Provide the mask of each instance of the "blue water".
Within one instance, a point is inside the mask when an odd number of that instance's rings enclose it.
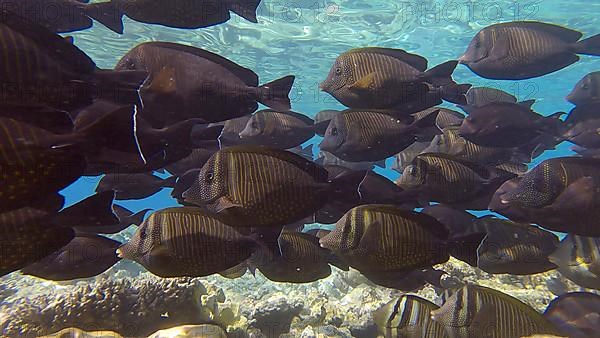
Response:
[[[254,24],[234,15],[228,23],[204,29],[183,30],[143,24],[125,18],[125,34],[119,35],[98,24],[89,30],[74,33],[75,43],[95,60],[99,67],[112,68],[122,55],[141,42],[159,40],[190,44],[219,54],[255,71],[263,83],[290,74],[296,75],[296,79],[291,96],[293,110],[312,116],[322,109],[344,109],[331,96],[318,90],[318,85],[325,77],[338,54],[352,48],[370,46],[399,48],[428,57],[430,67],[460,56],[472,38],[481,28],[495,23],[516,20],[533,20],[555,23],[579,30],[587,37],[600,32],[600,1],[560,1],[556,0],[518,1],[449,1],[317,0],[263,0],[258,11],[258,24]],[[462,65],[454,73],[455,80],[460,83],[494,87],[510,92],[521,100],[537,99],[534,109],[545,116],[561,110],[567,112],[573,107],[564,98],[578,80],[588,73],[600,69],[600,58],[582,56],[581,61],[561,71],[539,78],[517,82],[488,80],[478,77]],[[69,205],[91,195],[99,178],[85,177],[63,191]],[[169,196],[170,191],[166,189],[146,200],[118,202],[133,210],[148,208],[159,209],[176,204]],[[536,163],[546,158],[570,154],[570,144],[564,143],[555,151],[545,153]],[[377,168],[376,171],[393,180],[399,175],[390,169]],[[319,140],[315,138],[306,144],[318,144]]]

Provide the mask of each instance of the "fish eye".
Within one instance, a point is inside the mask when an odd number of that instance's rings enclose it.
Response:
[[[213,181],[214,177],[214,173],[211,171],[207,173],[205,177],[206,181],[207,182],[209,183]]]
[[[342,71],[341,67],[337,67],[335,70],[335,72],[337,75],[341,75]]]
[[[583,84],[581,88],[585,90],[588,90],[589,89],[589,85],[587,84]]]
[[[334,127],[333,129],[332,127],[331,134],[331,135],[336,136],[338,135],[338,129]]]

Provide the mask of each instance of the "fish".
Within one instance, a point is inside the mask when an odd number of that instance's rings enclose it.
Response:
[[[132,225],[139,226],[143,222],[145,215],[153,209],[143,209],[135,213],[126,208],[116,204],[112,205],[113,211],[119,221],[111,224],[105,224],[97,226],[90,226],[88,223],[83,226],[76,226],[72,227],[77,231],[78,235],[82,233],[89,234],[115,234],[124,230]]]
[[[251,115],[247,115],[239,117],[220,122],[212,123],[208,126],[223,125],[223,129],[221,134],[219,138],[220,144],[224,147],[246,144],[252,144],[251,140],[242,140],[239,135],[243,131],[251,117]]]
[[[568,129],[564,135],[564,138],[568,141],[578,146],[589,149],[596,149],[600,148],[600,117],[595,119],[587,119],[574,125]]]
[[[387,109],[394,108],[409,101],[424,101],[429,92],[436,92],[436,96],[428,107],[419,107],[425,109],[441,103],[441,98],[457,103],[465,102],[464,95],[468,87],[462,90],[453,90],[456,86],[451,77],[454,70],[457,65],[457,61],[449,61],[427,71],[427,60],[419,55],[409,53],[400,49],[370,47],[349,50],[338,57],[331,68],[327,77],[320,85],[320,89],[330,94],[346,107],[357,109]]]
[[[142,223],[130,241],[117,248],[117,257],[133,260],[144,266],[148,271],[160,277],[198,277],[211,275],[231,268],[250,258],[253,253],[258,250],[259,245],[254,239],[242,235],[231,227],[210,216],[199,208],[191,207],[179,207],[160,210],[153,213]]]
[[[191,118],[199,118],[207,122],[219,122],[250,114],[257,110],[259,102],[273,109],[285,111],[291,109],[288,95],[294,82],[295,76],[287,76],[269,83],[259,86],[256,73],[214,53],[191,46],[167,42],[145,42],[135,47],[122,57],[114,68],[118,70],[141,70],[149,73],[149,79],[140,92],[144,105],[141,115],[155,127],[161,127]]]
[[[138,92],[142,83],[146,80],[147,71],[119,71],[99,69],[85,53],[61,37],[44,27],[3,9],[0,13],[0,38],[5,42],[2,47],[3,55],[2,61],[5,66],[0,74],[0,85],[4,88],[1,101],[5,104],[35,106],[45,106],[68,111],[83,107],[92,103],[94,98],[104,98],[121,103],[140,103]],[[26,62],[34,59],[38,62]]]
[[[472,224],[476,221],[477,217],[467,211],[461,210],[442,204],[432,205],[423,208],[422,212],[434,218],[448,228],[451,234],[456,235],[469,233],[473,227]]]
[[[163,179],[150,173],[142,173],[140,174],[107,174],[100,180],[96,188],[96,192],[109,191],[115,191],[115,198],[118,200],[143,199],[151,196],[159,192],[164,188],[173,188],[175,184],[177,177],[173,176]]]
[[[556,250],[549,256],[549,260],[558,266],[558,271],[564,276],[582,287],[592,289],[600,290],[600,237],[587,237],[571,234],[567,234],[561,241]]]
[[[433,125],[436,115],[436,111],[423,118],[406,123],[400,119],[381,112],[373,111],[348,110],[333,118],[330,123],[323,139],[319,146],[321,150],[329,152],[344,160],[353,162],[374,161],[380,161],[392,156],[405,149],[416,141],[416,136],[423,126]]]
[[[571,92],[566,98],[566,100],[578,106],[591,105],[596,104],[600,104],[600,72],[591,72],[582,78],[575,86]]]
[[[300,156],[287,151],[258,146],[245,145],[222,149],[213,155],[203,167],[191,187],[183,193],[184,201],[204,208],[224,223],[236,227],[259,226],[280,226],[298,221],[313,214],[330,200],[347,195],[348,187],[356,187],[364,178],[366,172],[354,172],[329,180],[327,170]]]
[[[432,109],[437,109],[438,113],[436,119],[436,125],[439,130],[442,130],[448,127],[455,126],[460,126],[465,116],[461,113],[457,111],[446,108],[440,107],[429,108]]]
[[[443,326],[452,337],[496,337],[500,338],[519,337],[535,334],[552,334],[559,335],[558,329],[533,308],[517,299],[499,291],[478,285],[466,285],[451,296],[439,309],[431,311],[432,320]]]
[[[371,170],[375,165],[383,168],[387,167],[384,160],[373,162],[368,161],[354,162],[347,161],[343,160],[336,156],[328,152],[320,150],[318,154],[317,158],[314,162],[322,166],[341,166],[349,169],[356,170]]]
[[[458,60],[478,75],[487,79],[506,80],[523,80],[543,76],[555,72],[579,61],[579,54],[591,55],[595,56],[600,55],[600,34],[581,41],[582,33],[568,28],[548,23],[533,21],[513,21],[489,26],[478,32],[469,45],[466,51]]]
[[[596,294],[587,292],[571,292],[556,298],[549,304],[544,313],[543,316],[550,321],[566,335],[573,338],[590,338],[595,337],[600,330],[600,296]]]
[[[467,101],[466,105],[467,109],[472,109],[472,107],[479,108],[491,103],[501,102],[512,103],[517,103],[530,109],[535,102],[535,100],[529,100],[521,102],[516,102],[519,100],[514,96],[506,92],[496,88],[484,87],[473,87],[469,89],[466,95]]]
[[[426,148],[430,146],[431,142],[415,142],[394,156],[394,161],[391,168],[392,169],[400,173],[402,173],[406,167],[410,165],[416,156],[422,153]]]
[[[487,187],[492,186],[497,180],[498,174],[492,170],[482,165],[445,154],[439,153],[427,153],[418,155],[410,166],[406,167],[402,175],[397,183],[400,187],[406,190],[415,189],[419,189],[425,199],[441,203],[450,204],[464,202],[472,200],[480,196],[485,192]]]
[[[144,23],[153,24],[176,28],[189,29],[205,28],[227,22],[230,18],[230,12],[233,12],[247,20],[253,23],[257,23],[256,11],[261,0],[231,0],[227,1],[209,0],[197,1],[199,0],[182,0],[166,3],[157,3],[151,0],[110,0],[111,4],[120,10],[121,13],[136,21]]]
[[[426,338],[445,338],[449,337],[446,333],[444,327],[437,323],[431,320],[430,312],[439,309],[439,306],[423,298],[413,295],[403,295],[393,299],[383,305],[373,312],[373,319],[381,335],[386,338],[405,337]]]
[[[549,134],[553,136],[558,136],[562,121],[558,119],[564,113],[557,113],[547,117],[540,115],[529,108],[514,103],[496,102],[477,108],[471,109],[468,116],[464,119],[459,131],[460,136],[472,142],[482,146],[493,147],[503,147],[510,148],[522,146],[533,140],[537,137],[544,134]]]
[[[174,163],[168,165],[164,168],[171,174],[179,177],[183,175],[188,171],[197,168],[201,168],[208,160],[218,149],[213,149],[195,148],[188,156]]]
[[[48,280],[57,281],[64,281],[77,279],[94,277],[102,273],[110,268],[120,260],[117,256],[115,251],[121,244],[120,242],[101,236],[89,234],[77,234],[66,246],[36,262],[27,266],[20,270],[22,274],[28,275]]]
[[[330,121],[337,115],[338,115],[343,111],[337,110],[323,110],[318,112],[315,116],[314,121],[315,126],[317,135],[324,136],[325,133]]]
[[[2,0],[0,3],[1,8],[28,19],[37,23],[56,33],[67,33],[87,29],[93,26],[93,19],[101,23],[109,29],[118,34],[122,34],[124,29],[119,12],[111,3],[98,3],[90,4],[83,0]]]
[[[312,119],[300,113],[289,111],[283,112],[279,112],[271,110],[262,110],[253,114],[247,123],[245,127],[239,134],[240,138],[244,141],[248,140],[253,144],[259,144],[268,146],[279,149],[290,149],[299,146],[315,136],[315,124]]]
[[[483,237],[479,234],[472,235],[465,237],[450,238],[450,234],[447,228],[432,217],[425,214],[403,209],[392,205],[362,205],[349,210],[336,224],[332,232],[320,239],[321,246],[332,251],[351,266],[367,275],[380,272],[406,272],[418,269],[422,269],[448,261],[450,254],[471,264],[476,264],[476,249],[479,245]]]
[[[471,232],[483,232],[488,233],[478,249],[478,267],[483,271],[494,274],[530,275],[544,272],[555,269],[557,266],[551,262],[548,257],[555,251],[559,243],[558,237],[554,234],[530,224],[517,223],[512,221],[491,217],[481,217],[473,222]]]
[[[282,254],[271,261],[265,264],[257,266],[258,270],[268,279],[276,282],[299,283],[310,283],[328,277],[331,273],[330,263],[335,264],[346,270],[350,269],[341,262],[328,250],[320,247],[318,238],[309,234],[284,231],[278,239],[278,243]]]

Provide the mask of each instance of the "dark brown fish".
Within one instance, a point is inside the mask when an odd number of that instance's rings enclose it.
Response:
[[[164,209],[151,214],[138,229],[130,241],[120,247],[117,251],[119,257],[135,260],[151,272],[161,277],[177,277],[188,276],[195,277],[206,276],[226,270],[239,264],[247,259],[259,248],[256,241],[243,235],[197,208],[189,207]]]
[[[283,112],[279,112],[271,110],[262,110],[253,114],[239,135],[244,143],[247,139],[252,144],[260,144],[279,149],[289,149],[300,145],[312,138],[315,134],[315,125],[313,120],[307,116],[299,113],[289,111]]]
[[[431,312],[432,319],[444,327],[452,337],[478,337],[515,338],[544,333],[560,335],[557,328],[534,309],[528,305],[515,298],[496,290],[476,285],[466,285],[451,296],[442,307]]]
[[[584,77],[577,83],[572,91],[566,98],[570,102],[578,106],[583,105],[596,104],[600,104],[600,72],[593,72],[588,74]]]
[[[3,66],[0,75],[0,84],[3,89],[1,97],[4,104],[40,106],[49,106],[60,109],[71,110],[91,104],[94,98],[101,97],[120,102],[129,103],[139,103],[138,89],[147,76],[146,71],[116,71],[100,70],[86,54],[60,36],[35,23],[2,9],[0,13],[0,38],[3,42],[1,62]]]
[[[55,281],[63,281],[84,278],[90,278],[98,275],[107,270],[119,261],[115,251],[121,244],[121,243],[105,237],[96,235],[91,235],[79,234],[68,243],[68,244],[57,251],[36,262],[25,267],[20,271],[24,274]]]
[[[281,255],[269,262],[258,266],[258,270],[270,280],[277,282],[300,283],[307,283],[319,280],[325,278],[331,274],[331,268],[329,264],[334,263],[348,271],[348,267],[338,262],[338,261],[329,250],[320,247],[319,242],[319,238],[308,234],[284,231],[281,235],[278,241],[281,251]]]
[[[108,28],[117,33],[123,34],[123,25],[121,21],[122,14],[110,3],[101,3],[87,4],[88,0],[0,0],[0,7],[37,23],[56,33],[64,33],[82,30],[92,27],[93,19],[101,23]]]
[[[177,28],[192,29],[207,27],[226,22],[230,19],[230,10],[249,21],[255,23],[257,22],[256,13],[260,0],[229,0],[225,1],[215,0],[173,0],[168,2],[158,2],[151,0],[109,0],[113,5],[133,20],[145,23],[154,24]]]
[[[214,154],[204,166],[193,184],[183,195],[186,202],[204,207],[213,215],[225,223],[234,226],[279,226],[301,220],[311,215],[330,199],[347,194],[347,187],[356,187],[365,176],[365,172],[356,172],[346,175],[342,175],[333,180],[328,180],[328,173],[325,169],[298,155],[286,151],[257,146],[238,146],[223,149]]]
[[[147,42],[137,46],[130,51],[120,60],[115,68],[119,70],[143,70],[150,74],[147,83],[141,91],[144,104],[142,116],[156,126],[162,126],[192,118],[200,118],[207,122],[218,122],[250,114],[256,110],[259,102],[271,108],[284,111],[290,109],[290,101],[288,96],[294,81],[294,76],[290,76],[259,86],[258,77],[254,72],[216,54],[190,46],[166,42]]]
[[[491,25],[483,29],[474,37],[464,55],[459,58],[460,62],[464,64],[480,76],[491,79],[510,80],[519,80],[537,77],[552,73],[579,61],[578,54],[595,55],[600,55],[600,34],[581,41],[583,33],[563,27],[547,23],[530,21],[515,21]]]
[[[392,156],[405,149],[416,141],[422,127],[435,124],[436,111],[420,119],[411,117],[412,121],[408,122],[381,111],[370,111],[348,110],[333,118],[329,124],[323,140],[320,145],[320,149],[331,153],[344,160],[356,162],[369,161],[380,161]]]
[[[386,338],[408,337],[421,338],[445,338],[449,337],[446,333],[444,328],[439,323],[435,322],[431,319],[431,311],[439,309],[439,306],[425,299],[412,295],[403,295],[398,298],[393,299],[389,302],[385,304],[373,313],[373,318],[377,326],[379,333]]]
[[[596,294],[587,292],[572,292],[556,298],[549,304],[544,313],[544,317],[554,324],[560,331],[572,338],[595,338],[600,330],[600,296]]]
[[[151,196],[159,192],[164,188],[173,188],[175,184],[177,177],[173,176],[163,179],[150,173],[144,173],[140,174],[107,174],[100,180],[96,188],[96,192],[109,191],[115,191],[115,199],[119,200],[138,199],[143,199]]]
[[[205,164],[208,160],[218,149],[207,149],[197,148],[193,149],[190,155],[180,160],[165,167],[166,170],[173,175],[180,176],[184,174],[188,171],[193,169],[200,168]]]
[[[430,92],[437,92],[436,99],[427,108],[441,103],[441,97],[456,103],[465,103],[464,94],[468,87],[461,94],[444,87],[456,87],[451,76],[457,64],[457,61],[450,61],[426,71],[428,61],[419,55],[411,54],[401,49],[379,48],[374,48],[353,49],[340,55],[332,67],[326,80],[321,83],[320,89],[330,94],[347,107],[359,109],[388,109],[396,107],[413,100],[423,101]],[[444,95],[450,92],[454,95]]]
[[[451,238],[448,229],[432,217],[425,214],[415,212],[388,205],[367,205],[354,208],[349,211],[337,222],[334,230],[320,240],[321,246],[331,250],[351,266],[368,275],[379,272],[406,271],[427,268],[447,261],[451,254],[472,264],[476,264],[476,256],[475,251],[484,236],[478,235],[472,235],[465,238]]]
[[[558,270],[561,274],[582,287],[593,289],[600,290],[600,237],[586,237],[569,234],[560,242],[556,251],[550,255],[550,261],[558,266]]]
[[[435,205],[427,206],[421,211],[425,214],[431,216],[447,227],[452,235],[465,234],[471,232],[473,222],[478,218],[467,211],[461,210],[442,204],[437,204]]]

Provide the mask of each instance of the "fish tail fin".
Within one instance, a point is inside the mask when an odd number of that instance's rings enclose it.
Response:
[[[596,56],[600,56],[600,34],[599,34],[583,40],[576,43],[575,47],[576,53],[580,54]]]
[[[330,121],[331,120],[327,120],[325,121],[321,121],[314,124],[314,129],[316,134],[322,137],[324,137],[327,129],[329,125]]]
[[[238,15],[249,21],[253,23],[257,23],[257,16],[256,12],[261,0],[240,0],[238,1],[234,1],[229,7],[229,9]]]
[[[116,33],[123,34],[124,30],[123,22],[122,20],[123,14],[110,0],[109,2],[105,2],[89,4],[82,4],[83,9],[86,14],[92,18]]]
[[[275,110],[286,111],[291,109],[291,105],[289,95],[295,79],[295,76],[290,75],[270,82],[259,87],[259,95],[258,101],[263,104]]]
[[[97,81],[96,83],[97,95],[100,97],[119,104],[136,104],[143,108],[143,103],[140,94],[141,87],[148,77],[148,73],[144,71],[135,71],[127,70],[123,71],[105,70],[99,70],[95,73]]]
[[[478,249],[484,239],[488,235],[485,233],[475,233],[462,236],[455,237],[451,239],[449,245],[449,249],[450,255],[475,267],[477,266],[478,256]]]
[[[448,61],[426,71],[422,76],[429,81],[433,86],[440,86],[447,85],[453,82],[452,75],[454,71],[458,64],[458,61]]]
[[[161,182],[161,186],[167,188],[173,188],[177,182],[178,176],[173,175],[175,176],[171,176],[165,179]]]
[[[442,98],[446,101],[457,104],[462,105],[468,105],[466,94],[472,86],[471,84],[460,84],[452,83],[441,87],[441,92]]]
[[[133,225],[138,226],[143,223],[145,216],[148,212],[152,210],[153,209],[144,209],[131,215],[126,217],[124,220],[120,220],[129,223],[129,225]]]
[[[347,199],[349,194],[353,194],[355,193],[362,199],[360,188],[361,184],[365,179],[369,171],[365,170],[358,171],[347,171],[342,173],[329,182],[331,183],[330,190],[330,199],[334,200],[338,199],[343,200]]]

